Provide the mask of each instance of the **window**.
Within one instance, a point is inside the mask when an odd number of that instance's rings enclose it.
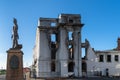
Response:
[[[67,22],[72,23],[75,21],[73,19],[69,18],[69,21]]]
[[[87,66],[86,62],[82,62],[82,70],[83,72],[87,72]]]
[[[119,56],[117,55],[115,55],[114,59],[117,63],[119,60]]]
[[[56,27],[56,23],[52,22],[54,23],[51,23],[51,27]]]
[[[73,40],[73,33],[74,32],[70,31],[68,33],[68,40]]]
[[[52,60],[56,59],[56,50],[51,50],[51,59],[54,59]]]
[[[107,55],[107,62],[111,62],[111,55]]]
[[[70,60],[74,59],[74,53],[73,55],[74,50],[73,52],[73,46],[71,44],[71,47],[69,49],[69,59],[72,59]]]
[[[68,72],[74,72],[74,62],[70,62],[68,65]]]
[[[51,34],[51,40],[52,42],[56,42],[56,34]]]
[[[104,60],[104,59],[103,55],[99,55],[99,62],[103,62]]]
[[[51,42],[51,59],[56,59],[56,46],[55,42]]]
[[[51,72],[55,72],[55,67],[56,69],[55,62],[52,62],[51,65]]]

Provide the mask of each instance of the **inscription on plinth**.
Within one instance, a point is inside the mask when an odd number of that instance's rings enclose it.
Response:
[[[7,69],[6,80],[23,80],[23,52],[19,49],[9,49],[7,52]]]

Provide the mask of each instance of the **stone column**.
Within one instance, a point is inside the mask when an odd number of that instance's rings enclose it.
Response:
[[[40,48],[39,52],[40,50],[39,55],[39,65],[38,63],[39,69],[38,68],[39,72],[37,73],[39,73],[38,77],[52,77],[50,76],[51,74],[50,75],[51,69],[51,54],[49,53],[51,53],[50,49],[49,45],[50,46],[48,39],[47,33],[45,28],[44,30],[40,30],[40,44],[39,42],[40,46],[39,50]]]
[[[80,34],[82,33],[79,32],[79,28],[77,31],[76,28],[73,34],[74,40],[73,38],[74,42],[74,47],[73,45],[74,49],[74,60],[75,64],[74,69],[75,75],[76,77],[80,77],[81,75],[81,38]]]
[[[34,72],[34,76],[35,74],[38,78],[40,76],[39,71],[40,70],[39,67],[39,62],[40,50],[40,31],[39,26],[36,31],[36,42],[35,40],[36,44],[35,42],[34,55],[34,59],[36,59],[35,69]]]
[[[68,71],[68,55],[67,42],[66,43],[67,39],[67,33],[66,29],[61,27],[60,30],[60,41],[58,50],[57,55],[57,59],[58,59],[60,63],[58,64],[59,66],[59,69],[61,77],[67,77]],[[60,64],[61,65],[59,65],[59,64]]]
[[[23,52],[19,49],[11,49],[7,51],[8,55],[7,53],[7,67],[6,80],[24,80],[23,77]]]
[[[78,48],[79,50],[78,49],[79,53],[78,56],[79,54],[79,60],[78,58],[79,62],[78,61],[79,65],[79,74],[78,72],[79,77],[82,77],[82,53],[81,42],[82,44],[81,39],[81,29],[80,27],[80,32],[78,32],[78,34],[79,38],[78,36],[79,44]]]

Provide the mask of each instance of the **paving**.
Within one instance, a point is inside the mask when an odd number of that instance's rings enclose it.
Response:
[[[5,75],[0,75],[0,80],[5,80]]]
[[[120,80],[120,77],[88,77],[84,78],[52,78],[40,79],[36,78],[38,79],[33,78],[25,79],[28,80]],[[5,77],[5,75],[0,75],[0,80],[6,80]]]
[[[77,79],[69,78],[70,79],[66,78],[55,78],[43,79],[36,79],[32,78],[31,80],[120,80],[120,78],[116,78],[108,77],[88,77],[86,78],[75,78]]]

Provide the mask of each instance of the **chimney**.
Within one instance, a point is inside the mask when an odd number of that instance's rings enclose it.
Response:
[[[117,45],[117,50],[120,50],[120,38],[118,36]]]

